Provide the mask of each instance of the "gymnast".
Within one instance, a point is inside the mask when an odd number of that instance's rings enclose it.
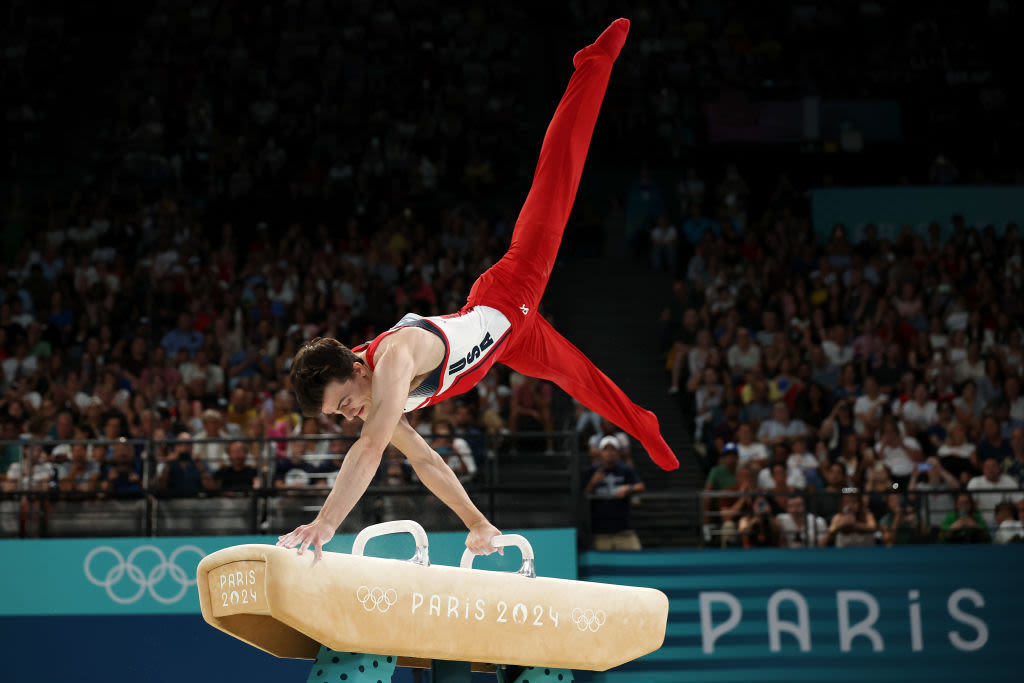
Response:
[[[278,545],[303,551],[312,546],[317,557],[369,485],[389,442],[405,454],[423,483],[458,515],[469,531],[465,546],[478,555],[493,552],[490,539],[501,533],[477,510],[454,473],[408,422],[403,413],[437,403],[471,389],[497,361],[522,374],[552,381],[588,408],[615,423],[642,443],[650,457],[663,469],[675,469],[679,463],[661,435],[656,416],[632,402],[625,393],[537,313],[575,197],[593,130],[614,63],[625,41],[630,21],[620,18],[572,59],[575,69],[544,138],[533,182],[517,221],[507,253],[474,282],[464,307],[455,314],[426,318],[410,313],[374,340],[351,349],[332,338],[314,338],[296,353],[289,377],[303,415],[336,414],[363,420],[361,435],[347,453],[333,487],[315,520],[279,538]]]

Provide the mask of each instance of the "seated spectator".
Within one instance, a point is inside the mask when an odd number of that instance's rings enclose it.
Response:
[[[965,482],[969,477],[980,470],[975,446],[967,441],[966,429],[959,423],[954,423],[950,429],[947,441],[940,446],[937,452],[944,468],[960,480]]]
[[[400,486],[413,483],[413,469],[401,452],[392,446],[388,446],[384,452],[380,466],[374,478],[373,483],[380,486]]]
[[[850,401],[846,399],[839,399],[833,406],[830,413],[819,423],[818,438],[825,441],[830,452],[835,453],[843,448],[849,435],[857,436],[854,426],[853,415]]]
[[[810,378],[813,382],[821,386],[827,391],[835,393],[840,386],[841,374],[840,367],[831,361],[820,345],[811,348],[810,363],[810,367],[811,371]]]
[[[779,454],[775,458],[770,468],[765,468],[758,474],[757,483],[759,489],[773,492],[772,501],[775,513],[786,509],[786,500],[790,497],[798,494],[807,486],[801,470],[787,468],[784,454]]]
[[[957,496],[955,503],[955,509],[947,513],[941,524],[940,540],[947,543],[988,543],[990,537],[986,521],[978,511],[974,501],[970,494],[962,493]]]
[[[772,507],[768,500],[765,496],[758,496],[753,499],[746,512],[740,519],[738,525],[738,531],[744,548],[761,547],[779,547],[781,539],[780,527],[772,511]]]
[[[474,477],[477,470],[476,464],[468,444],[463,438],[453,436],[452,423],[444,421],[435,421],[432,426],[431,446],[449,466],[460,480],[464,482],[468,481]],[[617,444],[618,440],[611,436]]]
[[[994,509],[998,503],[1006,501],[1014,503],[1024,498],[1024,494],[1019,491],[1019,482],[1009,475],[1003,473],[998,461],[991,457],[982,463],[982,474],[970,479],[966,487],[967,491],[972,493],[978,509],[989,526],[995,526]]]
[[[701,442],[709,436],[710,426],[716,422],[721,413],[721,407],[728,389],[720,378],[718,369],[709,367],[692,377],[687,386],[687,391],[693,392],[696,406],[696,412],[694,434],[694,441]]]
[[[719,456],[719,463],[711,469],[707,476],[704,491],[723,491],[735,488],[737,482],[736,477],[738,462],[738,450],[735,443],[728,443],[723,448]],[[720,509],[719,500],[712,497],[704,497],[704,505],[705,513]]]
[[[841,465],[847,477],[860,484],[863,480],[866,465],[862,453],[862,443],[855,433],[851,432],[846,434],[842,440],[839,448],[830,452],[827,459],[832,462]],[[819,454],[819,462],[827,461]],[[824,446],[819,442],[819,450]]]
[[[977,458],[979,465],[988,459],[994,459],[1001,464],[1007,459],[1013,457],[1013,453],[1009,440],[1003,437],[999,420],[993,414],[988,414],[982,420],[982,434],[977,447]]]
[[[166,333],[160,343],[161,348],[166,352],[168,357],[174,357],[180,349],[186,349],[192,357],[202,347],[203,335],[194,329],[191,316],[184,312],[178,315],[177,327]]]
[[[193,453],[197,461],[202,461],[206,466],[208,471],[215,472],[227,463],[226,450],[223,442],[194,443]],[[216,438],[229,439],[231,434],[224,425],[222,415],[217,409],[207,409],[202,412],[201,416],[203,428],[195,434],[194,439]]]
[[[731,442],[739,442],[739,429],[745,424],[741,419],[741,405],[735,400],[731,399],[726,401],[722,409],[722,417],[713,428],[713,443],[715,453],[719,453],[725,444]],[[747,438],[752,440],[752,430]],[[742,461],[742,451],[740,455]]]
[[[888,511],[877,521],[882,533],[882,541],[887,546],[914,544],[922,542],[925,537],[922,521],[918,515],[915,505],[903,494],[893,492],[887,497]]]
[[[870,375],[864,379],[864,393],[855,400],[853,407],[855,422],[855,429],[861,438],[868,438],[878,431],[883,412],[889,403],[889,397],[881,392],[877,380]]]
[[[8,467],[3,490],[8,492],[13,491],[35,491],[39,492],[48,490],[55,484],[56,469],[41,446],[28,446],[30,463],[27,468],[22,460],[13,461]]]
[[[745,412],[747,420],[758,429],[766,421],[772,416],[774,409],[774,405],[770,399],[770,388],[768,383],[762,378],[754,381],[752,384],[751,399],[745,405]]]
[[[68,464],[59,480],[60,490],[66,492],[93,492],[98,489],[100,473],[100,465],[88,457],[88,446],[83,443],[76,443],[71,446],[71,456]],[[85,432],[77,429],[74,436],[76,440],[86,438]]]
[[[746,464],[751,466],[756,473],[767,466],[770,461],[770,455],[766,446],[753,438],[753,429],[749,423],[741,423],[736,431],[737,440],[735,444],[737,449],[740,466]]]
[[[925,521],[929,529],[939,529],[946,514],[954,509],[954,501],[952,493],[960,488],[960,483],[955,476],[943,467],[938,457],[932,456],[924,463],[918,464],[911,476],[908,488],[912,491],[926,493],[920,497],[927,512]]]
[[[734,486],[725,490],[737,492],[737,496],[723,496],[717,499],[717,503],[720,514],[720,523],[723,545],[731,543],[736,538],[738,521],[750,508],[753,499],[752,495],[756,490],[754,472],[750,466],[740,465],[736,471],[736,482]],[[706,534],[711,525],[707,524],[705,530]]]
[[[873,515],[863,504],[861,497],[857,492],[849,492],[843,494],[841,511],[832,518],[828,533],[828,544],[838,547],[865,546],[872,546],[876,544],[875,535],[877,524]]]
[[[193,459],[191,436],[188,432],[182,432],[177,435],[177,441],[170,450],[165,463],[156,480],[156,488],[170,494],[185,496],[192,496],[204,490],[213,490],[215,485],[204,462]]]
[[[794,401],[791,393],[787,397],[787,406],[791,400],[794,404],[794,416],[808,425],[810,429],[823,425],[830,415],[833,408],[833,404],[823,387],[811,381],[796,396]]]
[[[937,420],[937,403],[929,398],[928,386],[923,382],[919,382],[915,385],[913,397],[907,400],[898,402],[894,407],[893,414],[902,420],[908,433],[920,439],[922,434]]]
[[[730,347],[727,353],[727,362],[733,376],[741,377],[748,371],[761,364],[761,349],[752,341],[749,331],[745,328],[739,328],[736,333],[735,344]]]
[[[307,454],[315,456],[315,442],[309,441],[295,442],[290,450],[290,456],[286,459],[278,458],[273,477],[273,484],[275,488],[292,489],[301,489],[313,485],[314,479],[311,475],[318,474],[319,466],[307,459]]]
[[[128,443],[115,444],[111,458],[105,462],[100,471],[100,489],[104,492],[116,495],[123,495],[142,494],[141,484],[142,480],[140,467],[136,461],[132,448]]]
[[[226,429],[230,430],[234,429],[236,434],[241,432],[250,419],[254,417],[259,418],[259,412],[252,404],[252,396],[250,392],[243,388],[237,388],[232,391],[229,400],[225,417],[225,425]]]
[[[1000,544],[1024,542],[1024,526],[1019,519],[1016,506],[1005,501],[997,504],[994,513],[996,531],[993,537],[993,543]]]
[[[787,470],[797,469],[802,473],[806,482],[805,486],[814,489],[820,489],[825,485],[819,471],[820,463],[816,456],[807,449],[807,442],[805,438],[798,438],[793,441],[792,447],[786,461]]]
[[[641,550],[640,539],[631,527],[629,516],[631,495],[645,491],[645,486],[633,468],[625,464],[620,457],[620,443],[615,437],[607,436],[601,440],[602,463],[591,466],[584,475],[586,493],[590,496],[592,541],[592,547],[596,550]]]
[[[865,497],[863,501],[868,509],[877,519],[884,515],[888,508],[888,495],[895,489],[900,489],[899,485],[894,482],[887,468],[880,463],[876,462],[866,470],[863,492]]]
[[[214,472],[213,477],[217,488],[225,495],[230,496],[260,488],[258,469],[247,463],[248,455],[244,445],[237,440],[229,444],[226,450],[227,463],[222,466]]]
[[[294,409],[294,399],[292,394],[285,390],[280,390],[274,395],[272,412],[264,414],[264,431],[267,437],[277,437],[275,452],[277,458],[287,458],[289,451],[289,443],[279,438],[299,435],[303,421]]]
[[[776,519],[780,534],[780,546],[789,548],[810,547],[823,547],[828,541],[828,524],[824,518],[807,512],[804,497],[794,496],[788,499],[786,511],[777,515]]]
[[[1013,477],[1018,481],[1024,481],[1024,429],[1020,428],[1015,428],[1012,432],[1010,438],[1010,444],[1012,453],[1012,457],[1007,457],[1002,460],[1001,464],[1004,472]]]
[[[208,350],[201,348],[195,354],[195,358],[182,364],[179,368],[183,382],[187,388],[191,397],[209,402],[214,401],[223,394],[224,386],[224,372],[220,366],[210,362]]]
[[[963,424],[969,437],[977,436],[980,429],[980,420],[985,408],[977,395],[977,389],[974,381],[969,380],[963,385],[959,396],[953,399],[953,404],[957,422]]]
[[[805,423],[798,419],[791,419],[788,407],[785,402],[779,401],[774,404],[772,419],[763,422],[757,432],[757,440],[770,447],[782,443],[788,444],[797,437],[806,437],[810,434]]]
[[[901,435],[898,423],[895,418],[889,417],[882,421],[881,438],[875,446],[876,456],[888,469],[892,478],[901,488],[905,488],[909,482],[909,478],[916,464],[923,461],[921,446],[915,438]]]
[[[931,452],[936,453],[938,448],[947,440],[949,433],[956,422],[955,410],[952,401],[947,399],[943,399],[938,402],[936,419],[927,427],[926,433]]]
[[[832,519],[840,510],[843,491],[848,488],[849,478],[841,463],[834,462],[825,469],[825,487],[820,491],[815,493],[812,500],[812,512],[826,520]]]

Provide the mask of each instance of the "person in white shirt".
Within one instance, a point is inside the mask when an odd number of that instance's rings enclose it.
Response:
[[[757,431],[757,439],[768,446],[773,446],[780,443],[786,443],[797,437],[806,437],[809,433],[807,426],[802,420],[790,418],[789,408],[784,401],[779,401],[774,404],[772,418],[763,422]]]
[[[816,456],[808,450],[805,438],[799,437],[793,441],[792,449],[787,459],[787,470],[797,469],[802,473],[807,483],[817,488],[823,488],[824,484],[818,471],[820,464]]]
[[[807,512],[804,499],[799,496],[792,496],[787,501],[786,512],[778,514],[776,518],[779,525],[781,537],[781,546],[790,548],[809,547],[824,547],[828,539],[828,524],[824,518]]]
[[[937,420],[937,405],[935,401],[930,399],[927,384],[920,382],[915,385],[913,397],[905,401],[899,402],[894,409],[894,414],[901,418],[910,433],[917,434],[923,432]]]
[[[972,493],[979,510],[990,527],[995,525],[994,511],[997,504],[1005,501],[1015,504],[1024,498],[1024,494],[1019,491],[1020,486],[1018,481],[1013,477],[1003,473],[1000,464],[993,458],[988,458],[982,464],[982,475],[974,477],[967,484],[967,491]]]
[[[744,422],[738,428],[736,434],[737,440],[736,445],[738,449],[739,459],[739,465],[748,464],[759,470],[765,468],[769,462],[770,456],[768,449],[765,445],[753,439],[753,427],[748,423]]]
[[[1016,506],[1005,501],[997,504],[994,513],[997,529],[993,537],[993,543],[1000,544],[1015,542],[1024,542],[1024,526],[1018,518]]]
[[[937,453],[942,462],[943,466],[955,476],[959,476],[962,472],[973,469],[977,470],[978,466],[975,445],[967,441],[965,427],[957,421],[951,427],[946,441],[938,448]]]
[[[938,457],[932,456],[924,463],[919,463],[911,475],[909,486],[910,490],[928,493],[923,497],[924,507],[927,511],[926,518],[926,523],[929,528],[936,529],[940,528],[943,520],[947,514],[954,509],[954,502],[952,492],[959,490],[961,485],[957,478],[943,467]]]
[[[1005,397],[1009,406],[1009,416],[1012,421],[1024,422],[1024,396],[1021,395],[1020,379],[1014,375],[1009,375],[1004,382],[1004,389]]]
[[[978,343],[972,342],[967,345],[966,357],[958,361],[954,366],[954,380],[958,383],[962,383],[970,379],[978,380],[985,376],[985,365],[984,360],[980,357]]]
[[[888,468],[894,480],[901,480],[901,485],[906,485],[916,464],[922,461],[922,450],[919,442],[913,437],[901,435],[898,425],[895,419],[890,418],[883,421],[881,438],[875,446],[876,455]]]
[[[883,408],[888,402],[888,396],[880,392],[880,388],[876,379],[869,375],[864,379],[864,394],[855,401],[853,409],[855,420],[855,430],[861,437],[867,437],[877,431]]]
[[[843,325],[838,324],[831,328],[828,332],[827,338],[822,341],[821,348],[832,363],[841,367],[853,361],[854,357],[854,351],[848,340],[846,329]]]
[[[761,361],[761,348],[752,342],[749,332],[744,328],[739,328],[736,333],[736,343],[730,347],[727,353],[727,359],[729,367],[733,375],[743,375],[748,371],[759,365]]]

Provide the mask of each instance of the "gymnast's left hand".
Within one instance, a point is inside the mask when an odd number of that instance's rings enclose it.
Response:
[[[465,545],[472,552],[477,555],[488,555],[498,550],[499,554],[503,554],[503,548],[495,548],[491,542],[494,537],[502,534],[495,526],[484,520],[470,527]]]
[[[279,537],[276,545],[287,548],[298,547],[298,555],[302,555],[307,547],[313,547],[315,560],[321,560],[323,555],[322,546],[330,541],[335,533],[335,527],[318,516],[312,523],[299,526],[293,532]]]

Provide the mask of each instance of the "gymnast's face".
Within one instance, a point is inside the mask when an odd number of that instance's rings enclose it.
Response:
[[[339,414],[348,419],[358,418],[365,419],[371,404],[371,393],[372,387],[371,378],[366,368],[361,364],[357,364],[353,377],[345,382],[333,381],[325,387],[322,411],[325,415]]]

